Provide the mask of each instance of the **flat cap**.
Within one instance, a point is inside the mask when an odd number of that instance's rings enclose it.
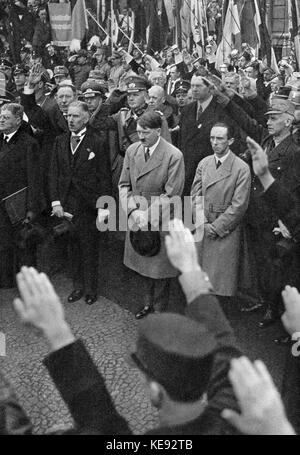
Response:
[[[136,365],[147,375],[157,381],[168,389],[185,389],[187,393],[196,388],[201,388],[201,382],[206,381],[210,374],[207,370],[207,359],[215,354],[218,346],[215,337],[207,330],[205,326],[187,317],[178,314],[168,313],[163,313],[159,314],[149,315],[139,323],[136,350],[131,356]]]
[[[125,79],[124,81],[127,87],[127,93],[136,93],[140,91],[143,91],[148,90],[150,84],[149,83],[147,79],[143,77],[136,75],[138,76],[131,76]]]
[[[191,85],[189,81],[181,80],[182,81],[178,81],[175,85],[174,94],[176,95],[180,93],[188,93],[191,87]]]
[[[287,97],[278,95],[277,96],[275,95],[272,99],[271,105],[269,110],[265,115],[281,114],[285,113],[294,116],[295,110],[295,106]]]
[[[26,66],[21,64],[15,64],[12,69],[12,73],[13,75],[20,74],[28,74],[29,70],[29,67]]]
[[[105,80],[105,74],[104,72],[100,70],[94,70],[96,69],[89,71],[89,78],[97,80]]]
[[[87,57],[88,55],[88,51],[84,49],[80,49],[77,53],[77,57]]]
[[[105,90],[103,86],[104,85],[102,85],[96,81],[87,81],[82,84],[81,88],[82,96],[85,98],[89,98],[97,96],[105,97]]]
[[[54,69],[54,77],[59,76],[68,76],[69,74],[69,73],[68,69],[64,66],[56,66]]]
[[[0,61],[0,67],[4,69],[9,69],[13,67],[13,63],[9,61],[9,60],[5,58],[1,58]]]
[[[300,104],[300,90],[296,91],[294,91],[294,90],[290,92],[289,99],[299,110]]]

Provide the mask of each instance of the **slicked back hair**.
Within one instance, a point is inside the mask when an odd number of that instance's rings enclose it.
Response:
[[[137,123],[140,127],[144,128],[155,129],[162,128],[162,115],[156,111],[148,111],[150,112],[146,112],[138,119]]]
[[[22,105],[17,103],[8,103],[1,107],[1,111],[3,110],[7,110],[11,112],[14,116],[22,120],[23,120],[24,109]]]

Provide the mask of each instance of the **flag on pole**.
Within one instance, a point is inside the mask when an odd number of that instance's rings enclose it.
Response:
[[[181,22],[182,44],[182,48],[189,48],[190,44],[191,28],[191,13],[190,15],[191,7],[191,0],[184,0],[181,7],[180,12]]]
[[[112,45],[116,45],[118,41],[118,37],[119,31],[118,23],[116,15],[114,8],[114,2],[115,1],[111,0],[111,5],[110,16],[111,22],[110,20],[111,34],[111,41]]]
[[[51,31],[52,39],[54,45],[59,46],[65,47],[70,45],[71,39],[71,32],[72,28],[71,23],[71,7],[70,3],[49,3],[48,6],[49,15]]]
[[[173,11],[173,7],[172,0],[164,0],[164,3],[167,16],[169,25],[169,28],[172,29],[175,27],[175,20]]]
[[[245,0],[244,3],[243,9],[241,12],[241,28],[242,42],[248,43],[251,48],[255,49],[256,55],[257,57],[260,44],[260,35],[261,17],[260,10],[258,5],[257,0]]]
[[[254,19],[255,28],[258,42],[258,46],[262,45],[261,44],[260,35],[260,27],[262,23],[261,18],[260,12],[257,0],[254,0],[254,6],[255,10]]]
[[[216,55],[216,68],[219,69],[221,64],[225,62],[230,63],[230,55],[232,50],[240,45],[241,41],[241,29],[239,13],[238,9],[237,0],[229,0],[229,1],[224,23],[222,39],[218,47]]]
[[[264,2],[259,2],[258,6],[261,18],[260,31],[260,55],[262,60],[266,59],[267,65],[278,75],[279,71],[275,54],[267,24],[268,23],[267,16],[267,12],[265,8],[262,4]]]
[[[88,22],[87,17],[85,0],[76,0],[76,2],[72,2],[73,7],[72,9],[71,32],[71,38],[70,51],[78,51],[81,46],[81,42],[84,37],[86,32],[88,29]]]

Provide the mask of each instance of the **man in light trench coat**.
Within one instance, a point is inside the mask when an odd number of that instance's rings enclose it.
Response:
[[[142,229],[147,227],[149,222],[155,224],[155,216],[153,216],[153,206],[167,204],[171,197],[178,196],[179,202],[184,186],[185,173],[183,156],[180,151],[161,137],[162,116],[157,112],[149,111],[142,115],[137,121],[137,131],[140,141],[133,144],[127,149],[119,184],[120,200],[123,208],[127,214],[129,226],[137,225]],[[129,229],[126,234],[124,260],[124,264],[144,277],[146,291],[143,296],[144,307],[136,314],[136,318],[140,319],[155,310],[160,311],[166,311],[168,304],[170,283],[170,279],[175,278],[178,274],[169,261],[166,252],[164,239],[167,234],[168,220],[163,220],[160,215],[158,222],[160,241],[160,251],[152,257],[147,257],[139,254],[131,245]],[[163,217],[168,210],[161,212]]]
[[[251,176],[249,166],[231,152],[230,147],[234,142],[230,127],[224,123],[216,123],[211,130],[210,139],[214,154],[205,158],[199,163],[195,176],[191,192],[194,214],[197,209],[197,196],[202,196],[204,200],[204,236],[199,245],[199,257],[201,265],[210,278],[215,294],[221,297],[233,297],[237,292],[242,222],[249,203],[251,180]]]

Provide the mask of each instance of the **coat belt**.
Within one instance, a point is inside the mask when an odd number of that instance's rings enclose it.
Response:
[[[223,213],[229,208],[231,204],[222,205],[214,204],[210,203],[209,206],[209,212],[212,213]]]

